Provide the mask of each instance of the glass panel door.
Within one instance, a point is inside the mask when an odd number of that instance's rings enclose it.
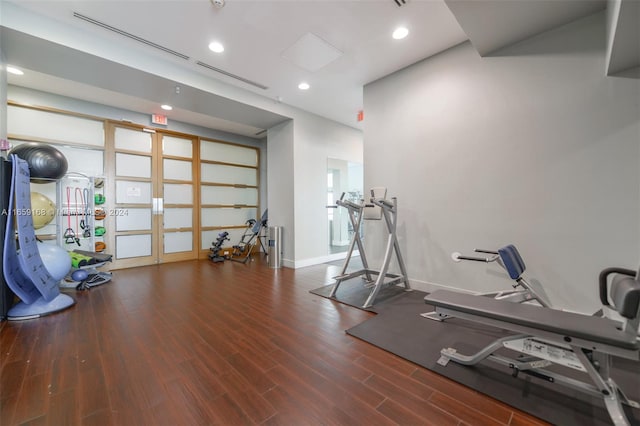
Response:
[[[122,268],[198,258],[198,234],[194,229],[194,224],[198,224],[195,186],[197,170],[194,166],[196,139],[185,137],[178,137],[161,133],[115,125],[113,129],[113,201],[107,207],[114,231],[112,239],[114,258],[113,268]]]
[[[194,231],[194,227],[197,222],[197,206],[194,206],[196,190],[194,182],[197,170],[194,166],[194,150],[197,145],[195,139],[159,134],[159,147],[161,148],[159,158],[159,173],[161,183],[159,187],[159,213],[163,219],[159,221],[162,245],[159,249],[160,257],[160,262],[194,259],[198,256],[198,233]]]
[[[114,234],[111,240],[114,245],[111,251],[114,256],[113,268],[119,268],[148,265],[157,263],[158,254],[157,245],[158,236],[154,230],[156,226],[154,214],[154,186],[153,165],[155,152],[152,133],[125,127],[115,127],[113,131],[114,142],[113,167],[114,172],[111,196],[107,198],[103,207],[111,223]]]

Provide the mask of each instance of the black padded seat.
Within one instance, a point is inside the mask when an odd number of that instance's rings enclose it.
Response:
[[[620,324],[609,319],[589,316],[539,307],[534,305],[523,304],[496,300],[492,298],[444,290],[437,290],[423,298],[425,303],[439,307],[451,309],[460,312],[493,319],[554,333],[565,336],[582,339],[599,343],[631,350],[640,349],[640,343],[635,333],[626,333],[616,328]]]

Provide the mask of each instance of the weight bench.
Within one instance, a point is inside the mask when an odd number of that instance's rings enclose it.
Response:
[[[451,361],[465,365],[474,365],[486,359],[511,368],[515,378],[521,373],[551,382],[564,385],[602,399],[614,424],[628,426],[629,421],[624,412],[622,403],[640,409],[639,403],[628,399],[610,376],[611,356],[640,361],[640,342],[637,332],[640,321],[640,284],[634,271],[618,268],[609,268],[600,273],[600,296],[603,304],[612,306],[625,320],[620,322],[606,318],[589,316],[525,304],[519,304],[445,290],[437,290],[425,297],[425,303],[435,306],[435,312],[517,333],[499,339],[472,355],[459,354],[454,348],[442,348],[439,364],[445,366]],[[587,383],[544,368],[551,365],[558,365],[587,373],[593,384]],[[493,353],[503,347],[522,353],[521,357],[513,358]],[[620,275],[615,275],[609,287],[608,276],[615,273]]]
[[[513,279],[512,290],[501,290],[477,294],[477,296],[488,297],[498,300],[509,301],[515,303],[523,303],[536,302],[540,305],[548,308],[552,307],[546,296],[538,292],[527,282],[523,276],[526,269],[525,263],[518,250],[512,243],[495,251],[482,249],[473,250],[478,253],[491,254],[491,257],[464,256],[457,252],[452,254],[453,260],[457,262],[464,260],[487,263],[497,262],[507,273],[512,281]],[[439,314],[435,311],[420,314],[426,318],[438,321],[443,321],[452,317]]]

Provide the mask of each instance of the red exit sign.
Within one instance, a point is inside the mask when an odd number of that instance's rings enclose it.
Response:
[[[152,114],[151,116],[151,120],[152,124],[163,125],[165,125],[165,127],[168,123],[167,116],[162,115],[158,114]]]

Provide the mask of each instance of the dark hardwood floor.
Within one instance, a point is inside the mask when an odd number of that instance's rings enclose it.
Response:
[[[0,323],[0,425],[12,425],[350,425],[537,425],[545,423],[344,333],[346,329],[366,320],[372,314],[313,295],[308,291],[330,282],[338,267],[322,265],[297,270],[268,268],[261,256],[248,264],[193,261],[115,271],[113,282],[84,292],[71,293],[78,303],[69,310],[37,320]]]

